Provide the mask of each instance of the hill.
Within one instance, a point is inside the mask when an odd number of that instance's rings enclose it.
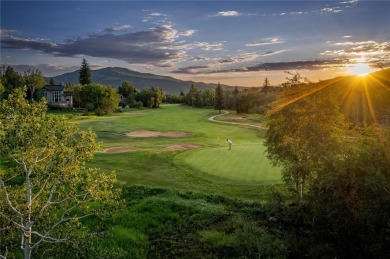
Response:
[[[295,88],[286,91],[283,98],[274,103],[274,107],[283,107],[287,104],[297,101],[313,93],[325,90],[332,94],[334,94],[339,104],[344,115],[349,121],[360,124],[364,122],[367,123],[377,123],[390,125],[390,68],[369,74],[365,76],[343,76]]]
[[[157,75],[149,73],[141,73],[124,68],[114,67],[109,67],[96,70],[92,70],[92,81],[94,82],[113,86],[117,88],[125,80],[131,82],[139,89],[144,89],[150,87],[161,87],[165,93],[178,94],[182,91],[187,93],[192,83],[199,89],[215,89],[218,84],[209,84],[201,82],[185,81],[170,77]],[[53,77],[57,83],[70,83],[74,84],[78,83],[79,72],[78,70],[73,72],[67,73]],[[232,88],[232,86],[226,85],[220,85],[224,88]]]

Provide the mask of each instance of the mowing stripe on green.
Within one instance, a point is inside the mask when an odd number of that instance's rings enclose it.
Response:
[[[281,173],[279,168],[273,167],[264,153],[265,147],[260,143],[255,144],[233,144],[233,148],[229,152],[227,145],[222,147],[202,149],[189,151],[178,155],[176,158],[195,169],[197,169],[209,175],[224,179],[248,182],[260,182],[269,183],[273,182],[277,183],[281,181]]]

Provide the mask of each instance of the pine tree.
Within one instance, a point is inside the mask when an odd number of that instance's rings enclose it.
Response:
[[[234,103],[236,111],[236,113],[240,113],[238,111],[239,93],[237,86],[235,86],[233,93],[234,99]]]
[[[266,93],[269,91],[271,86],[270,87],[270,83],[267,77],[266,77],[263,84],[263,88],[262,88],[261,92]]]
[[[82,65],[81,63],[81,68],[79,72],[79,83],[82,85],[87,85],[91,83],[92,82],[91,77],[91,71],[89,65],[85,59],[83,57]]]
[[[55,85],[56,83],[54,79],[52,77],[49,82],[49,85]]]
[[[221,113],[221,109],[223,109],[223,91],[219,82],[218,85],[215,90],[215,109],[218,109],[219,111],[219,113]]]

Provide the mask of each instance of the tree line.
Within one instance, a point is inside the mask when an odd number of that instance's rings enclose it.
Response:
[[[159,88],[153,87],[141,90],[135,88],[131,82],[123,81],[118,90],[111,86],[95,83],[92,81],[90,68],[87,61],[83,59],[79,73],[79,83],[74,85],[69,83],[65,84],[65,91],[72,92],[73,102],[73,106],[76,108],[84,109],[88,112],[93,112],[98,115],[109,114],[119,107],[142,108],[140,107],[159,108],[165,97],[165,93]],[[26,92],[25,99],[39,101],[43,96],[44,89],[43,88],[46,84],[51,85],[57,85],[52,77],[47,84],[42,73],[38,70],[28,70],[21,74],[16,71],[10,66],[5,67],[3,66],[0,72],[0,100],[7,99],[10,94],[16,89],[24,89]]]
[[[281,89],[280,87],[271,86],[267,77],[265,79],[262,87],[256,87],[239,90],[237,86],[233,89],[223,89],[219,83],[214,90],[210,89],[199,90],[193,83],[187,93],[182,92],[179,94],[166,94],[166,103],[180,103],[199,108],[213,108],[217,110],[225,109],[234,110],[238,113],[257,113],[264,114],[271,108],[270,104],[276,100],[277,96]]]

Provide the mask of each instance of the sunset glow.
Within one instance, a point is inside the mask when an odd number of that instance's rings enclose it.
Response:
[[[349,70],[349,73],[353,75],[364,76],[374,71],[372,68],[371,68],[366,64],[357,64]]]
[[[1,65],[10,65],[20,74],[29,69],[38,69],[47,77],[53,77],[78,70],[82,58],[86,58],[92,70],[110,67],[126,68],[134,71],[172,77],[188,81],[225,84],[235,86],[259,87],[267,76],[272,86],[285,83],[285,71],[295,71],[313,81],[323,80],[349,74],[361,75],[370,72],[367,65],[379,60],[387,67],[390,61],[390,41],[388,37],[389,12],[390,1],[281,1],[243,1],[196,1],[183,0],[175,1],[50,1],[22,1],[1,1],[0,56]],[[47,14],[56,14],[54,18]]]

